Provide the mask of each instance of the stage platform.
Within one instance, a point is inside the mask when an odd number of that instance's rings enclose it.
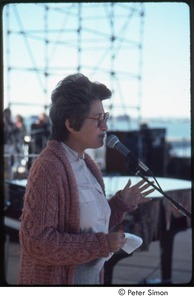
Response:
[[[160,282],[161,275],[160,272],[160,249],[158,241],[155,241],[150,244],[148,251],[134,252],[132,256],[123,259],[118,262],[114,269],[112,285],[125,285],[130,286],[139,285],[152,286]],[[172,285],[187,285],[192,278],[192,232],[190,227],[187,230],[177,233],[174,239],[173,253],[172,276]],[[20,249],[19,243],[15,242],[11,242],[9,248],[9,253],[7,263],[7,283],[11,285],[17,285],[18,276],[18,272]]]

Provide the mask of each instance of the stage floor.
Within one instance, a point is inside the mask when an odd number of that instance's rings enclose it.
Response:
[[[132,256],[125,258],[117,263],[114,269],[113,280],[113,285],[141,285],[142,283],[147,286],[152,285],[160,280],[160,249],[158,241],[155,241],[150,244],[148,251],[134,252]],[[172,284],[187,284],[191,280],[192,274],[192,232],[191,227],[185,231],[182,231],[176,234],[174,240],[173,255],[172,278]],[[17,277],[19,261],[20,249],[18,242],[11,242],[9,246],[9,253],[7,263],[7,283],[11,285],[17,285]]]

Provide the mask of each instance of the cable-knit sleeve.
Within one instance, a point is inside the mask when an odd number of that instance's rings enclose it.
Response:
[[[109,225],[109,229],[110,229],[121,223],[125,218],[128,213],[133,211],[138,207],[136,206],[131,206],[129,202],[129,204],[126,204],[120,196],[120,191],[119,191],[109,200],[109,204],[111,209],[111,215]]]

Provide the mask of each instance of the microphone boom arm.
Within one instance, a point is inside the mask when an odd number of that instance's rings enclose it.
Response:
[[[174,200],[166,193],[160,188],[159,188],[153,183],[144,175],[142,174],[140,170],[137,170],[136,172],[130,168],[131,171],[137,176],[139,176],[146,181],[150,185],[158,191],[166,198],[177,208],[179,212],[183,214],[183,215],[191,218],[191,213],[187,211],[187,210]]]

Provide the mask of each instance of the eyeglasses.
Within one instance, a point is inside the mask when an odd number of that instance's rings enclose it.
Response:
[[[92,119],[93,119],[97,121],[97,126],[100,127],[101,127],[103,122],[107,122],[107,120],[108,120],[110,116],[108,112],[104,113],[102,113],[98,116],[96,117],[92,117],[88,116],[85,118]]]

